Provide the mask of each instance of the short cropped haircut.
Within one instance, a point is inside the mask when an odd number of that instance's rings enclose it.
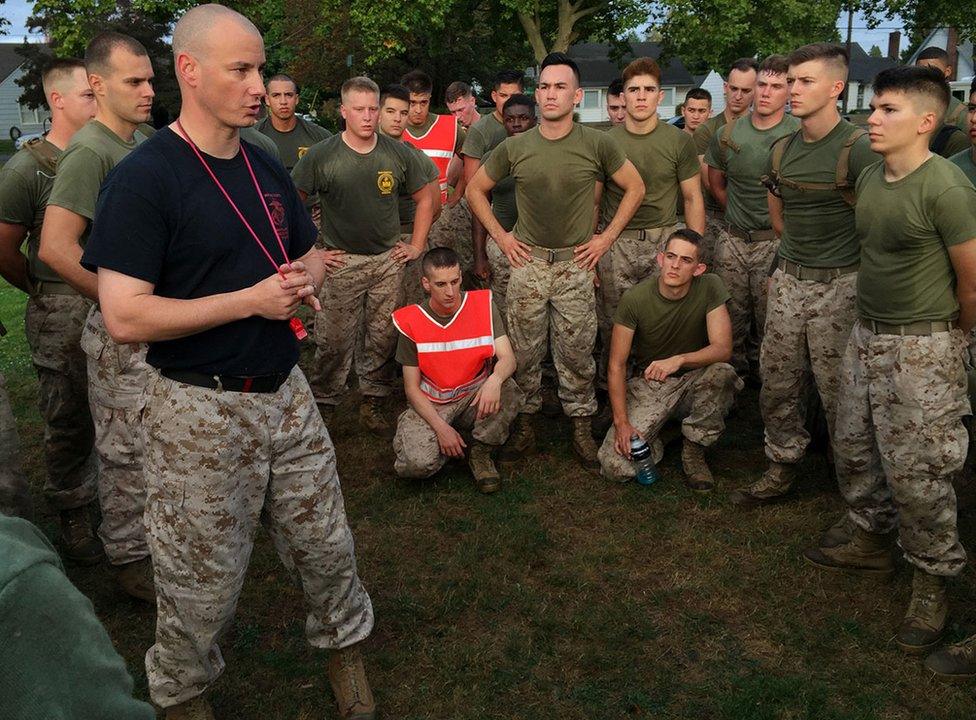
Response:
[[[615,78],[609,85],[607,91],[607,95],[615,95],[619,96],[624,94],[624,83],[623,78]]]
[[[453,103],[462,98],[466,98],[472,96],[472,89],[470,85],[462,81],[454,81],[445,89],[445,103]]]
[[[47,62],[42,72],[42,85],[45,96],[49,95],[55,85],[61,81],[66,79],[78,69],[85,70],[85,64],[82,60],[70,57],[64,58],[54,58]]]
[[[429,75],[418,68],[407,73],[401,77],[400,83],[409,89],[407,90],[413,94],[431,94],[433,89],[433,83]]]
[[[692,100],[705,100],[711,103],[712,99],[711,93],[707,90],[699,87],[700,88],[693,88],[686,93],[685,102]]]
[[[948,66],[949,62],[949,56],[946,50],[943,49],[936,46],[929,46],[919,52],[916,61],[927,60],[936,60]]]
[[[760,65],[759,70],[760,73],[766,73],[778,75],[783,75],[787,74],[789,67],[789,60],[785,55],[779,54],[773,54],[764,59]]]
[[[351,92],[368,92],[376,94],[378,96],[380,92],[377,84],[369,78],[364,76],[356,76],[345,81],[341,86],[340,93],[342,103],[346,103],[348,96]]]
[[[941,71],[935,68],[918,66],[897,66],[882,71],[875,77],[872,85],[875,96],[890,92],[898,92],[912,96],[921,97],[931,102],[939,115],[940,121],[950,101],[950,87]]]
[[[534,114],[536,106],[534,99],[527,95],[523,94],[514,94],[507,99],[503,106],[503,112],[509,108],[509,107],[522,106],[529,108]]]
[[[431,271],[435,269],[451,268],[456,266],[460,267],[460,260],[456,251],[448,247],[439,247],[430,250],[423,255],[422,264],[422,272],[424,276],[429,278]]]
[[[380,104],[382,105],[389,98],[399,100],[409,104],[410,98],[409,90],[404,86],[400,84],[388,84],[382,88],[380,95]]]
[[[524,77],[521,71],[506,69],[498,71],[494,77],[492,86],[494,90],[498,90],[502,84],[518,84],[520,92],[524,89]]]
[[[736,60],[730,65],[728,73],[729,75],[733,71],[747,72],[751,70],[757,73],[759,72],[759,63],[753,58],[744,57]]]
[[[149,57],[146,49],[139,41],[128,35],[112,31],[104,31],[95,36],[86,47],[84,59],[86,70],[89,74],[95,74],[104,75],[110,69],[110,57],[115,48],[121,48],[136,56]]]
[[[299,92],[299,88],[297,82],[290,76],[284,73],[278,73],[271,77],[266,81],[266,86],[269,86],[271,82],[282,81],[288,82],[292,83],[295,89],[295,93],[298,94]]]
[[[625,67],[622,73],[622,78],[624,85],[631,79],[639,75],[649,75],[655,79],[660,86],[661,79],[661,70],[659,65],[653,58],[647,57],[641,57],[633,60]]]
[[[821,61],[828,65],[833,65],[846,79],[849,65],[849,54],[844,46],[834,43],[828,43],[824,42],[805,45],[798,48],[789,54],[788,61],[790,66],[796,65],[817,60]]]
[[[701,256],[701,248],[704,240],[702,235],[690,228],[679,228],[670,234],[665,244],[664,251],[666,252],[672,240],[679,239],[693,244],[697,250],[699,259]]]
[[[562,52],[550,52],[543,60],[540,67],[540,74],[548,67],[552,66],[565,65],[571,69],[578,88],[580,84],[580,73],[579,68],[575,61],[568,55]]]

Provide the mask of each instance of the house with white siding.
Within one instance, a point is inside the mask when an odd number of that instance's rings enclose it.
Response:
[[[33,109],[19,104],[19,98],[24,89],[16,84],[16,80],[23,75],[22,67],[24,60],[16,51],[21,43],[0,43],[0,105],[0,138],[11,138],[15,135],[36,133],[44,130],[44,121],[50,116],[47,108]]]
[[[919,53],[926,48],[934,46],[945,50],[949,55],[950,62],[953,67],[953,73],[950,79],[950,87],[954,96],[963,102],[968,102],[969,90],[976,72],[976,60],[974,60],[974,43],[972,39],[961,41],[955,28],[948,28],[944,27],[932,30],[909,59],[907,64],[914,64]]]

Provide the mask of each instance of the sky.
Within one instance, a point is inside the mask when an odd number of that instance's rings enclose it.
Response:
[[[2,40],[7,42],[23,40],[27,32],[25,25],[26,19],[30,13],[33,3],[28,0],[6,0],[0,7],[0,14],[11,22],[7,30],[7,36],[3,36]],[[884,22],[880,30],[868,30],[863,16],[855,15],[853,26],[853,40],[860,43],[866,51],[873,45],[877,45],[883,52],[887,52],[888,33],[896,27],[897,23],[892,21]],[[841,38],[845,38],[846,28],[846,15],[838,19],[838,26]],[[902,43],[903,49],[906,41],[903,34]]]

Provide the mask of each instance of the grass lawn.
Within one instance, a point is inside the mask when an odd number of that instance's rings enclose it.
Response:
[[[918,660],[901,654],[892,639],[910,593],[910,574],[904,566],[888,585],[817,572],[799,559],[799,552],[836,518],[841,505],[819,454],[810,457],[795,501],[745,514],[727,502],[728,490],[755,476],[764,465],[755,390],[746,392],[725,436],[708,456],[721,486],[712,498],[698,498],[683,488],[674,445],[662,465],[663,480],[651,488],[613,484],[580,469],[570,454],[568,421],[539,418],[539,451],[510,468],[503,491],[487,498],[477,494],[464,467],[456,464],[428,482],[405,482],[393,478],[391,448],[358,430],[355,396],[345,404],[335,436],[348,514],[356,536],[360,572],[374,602],[377,624],[366,654],[371,678],[384,719],[511,719],[698,718],[721,720],[963,720],[976,717],[976,684],[949,685],[934,681]],[[278,563],[267,535],[260,534],[234,628],[222,644],[228,670],[213,690],[219,718],[335,718],[322,655],[304,643],[301,595]],[[35,384],[22,334],[23,297],[6,287],[0,291],[0,317],[11,332],[0,344],[0,366],[8,380],[43,529],[53,536],[56,522],[41,500],[40,422],[34,406]],[[154,613],[121,596],[105,568],[68,568],[71,579],[90,597],[135,679],[138,695],[147,696],[142,657],[153,639]],[[970,571],[951,585],[954,639],[976,631],[976,583]],[[976,549],[976,522],[970,509],[961,518],[963,540]]]

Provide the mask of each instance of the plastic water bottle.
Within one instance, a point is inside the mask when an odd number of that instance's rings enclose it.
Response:
[[[636,466],[636,480],[640,485],[649,486],[661,478],[652,457],[651,447],[641,438],[635,434],[630,439],[631,458]]]

